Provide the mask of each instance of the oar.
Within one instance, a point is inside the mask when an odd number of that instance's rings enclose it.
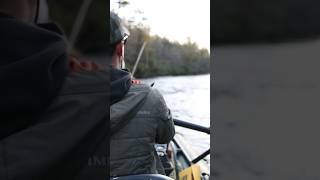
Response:
[[[210,154],[210,149],[207,150],[207,151],[203,153],[193,160],[192,161],[193,164],[195,164],[199,162],[199,161],[203,159],[208,155]]]
[[[201,126],[199,125],[180,120],[177,119],[173,119],[175,125],[190,129],[202,132],[209,134],[210,134],[210,128]],[[210,154],[210,149],[209,149],[203,153],[193,160],[192,159],[191,163],[195,164],[206,157],[206,156]]]
[[[210,128],[202,126],[188,122],[176,119],[173,119],[175,125],[190,129],[202,132],[209,134],[210,134]]]

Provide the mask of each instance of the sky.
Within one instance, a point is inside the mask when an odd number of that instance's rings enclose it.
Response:
[[[140,21],[149,26],[151,35],[158,35],[166,38],[172,41],[177,41],[181,43],[187,42],[189,36],[191,41],[197,43],[200,48],[205,48],[210,50],[210,0],[126,0],[130,3],[128,6],[119,9],[118,0],[111,0],[110,4],[110,8],[119,14],[120,17],[130,20],[134,16],[136,21]],[[144,13],[142,14],[136,13],[138,9]],[[148,18],[143,21],[142,17]]]

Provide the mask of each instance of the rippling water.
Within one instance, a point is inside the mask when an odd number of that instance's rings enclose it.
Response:
[[[154,86],[156,88],[161,92],[165,99],[168,106],[171,110],[172,114],[174,118],[200,125],[207,127],[211,126],[210,125],[210,76],[208,73],[207,75],[185,76],[171,76],[152,78],[146,79],[142,79],[142,82],[149,84],[155,83]],[[193,145],[194,149],[200,154],[205,151],[210,147],[210,136],[206,134],[199,132],[179,127],[175,127],[177,132],[183,134],[186,139],[189,143]],[[211,158],[208,155],[207,159]]]

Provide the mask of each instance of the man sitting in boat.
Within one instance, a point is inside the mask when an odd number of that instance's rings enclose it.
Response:
[[[109,54],[112,58],[111,79],[111,98],[110,121],[111,130],[110,149],[110,174],[112,177],[141,174],[164,174],[164,171],[156,152],[154,148],[155,143],[162,144],[167,144],[172,140],[175,133],[174,125],[170,111],[167,107],[163,97],[157,90],[147,85],[138,83],[132,80],[131,74],[124,68],[124,47],[129,35],[128,31],[123,25],[120,19],[115,13],[111,12],[110,25],[110,49]]]

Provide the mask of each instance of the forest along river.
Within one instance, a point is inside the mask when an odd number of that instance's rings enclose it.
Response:
[[[185,76],[170,76],[142,79],[143,83],[151,85],[153,83],[155,83],[153,87],[159,90],[163,95],[166,102],[172,113],[173,118],[174,118],[189,122],[207,127],[211,126],[210,125],[210,73],[205,75]],[[191,130],[176,126],[176,132],[181,133],[199,155],[209,149],[210,145],[210,136],[204,133]],[[210,160],[210,155],[205,158]]]

